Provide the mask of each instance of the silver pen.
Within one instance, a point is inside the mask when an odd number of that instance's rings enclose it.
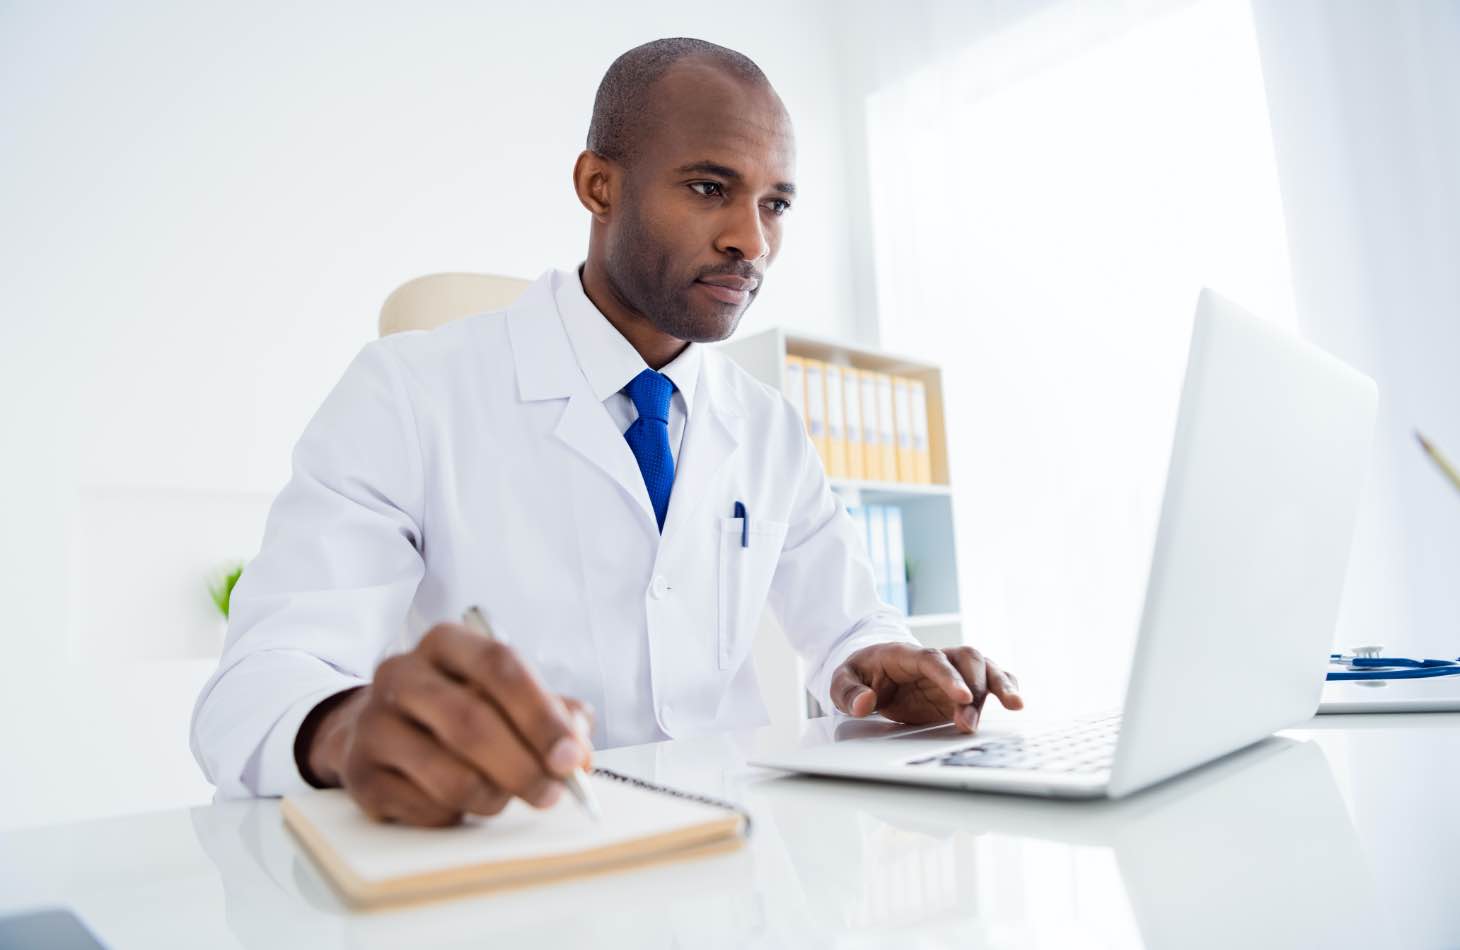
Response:
[[[601,819],[601,810],[583,769],[579,767],[574,769],[563,781],[569,790],[588,814],[596,820]],[[477,606],[473,605],[464,610],[463,623],[489,640],[498,640],[483,612]]]

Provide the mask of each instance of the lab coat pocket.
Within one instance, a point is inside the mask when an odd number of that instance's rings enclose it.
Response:
[[[788,526],[785,522],[753,520],[746,531],[743,518],[720,518],[719,523],[718,645],[718,666],[722,669],[736,669],[749,651],[779,559]]]

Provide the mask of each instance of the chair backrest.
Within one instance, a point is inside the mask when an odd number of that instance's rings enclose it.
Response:
[[[379,336],[406,330],[428,330],[464,316],[502,309],[513,303],[530,284],[530,280],[498,275],[459,273],[444,273],[418,277],[403,284],[388,296],[381,309],[379,321]]]

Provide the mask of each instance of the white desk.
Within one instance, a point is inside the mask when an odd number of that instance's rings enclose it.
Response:
[[[633,946],[923,947],[1460,947],[1460,786],[1460,714],[1331,718],[1123,802],[1061,803],[779,776],[742,764],[753,735],[737,734],[602,752],[599,764],[746,803],[756,823],[749,844],[738,853],[543,887],[364,915],[346,910],[282,826],[274,801],[234,803],[15,832],[0,837],[0,914],[41,905],[69,905],[107,944],[117,947],[224,947]]]

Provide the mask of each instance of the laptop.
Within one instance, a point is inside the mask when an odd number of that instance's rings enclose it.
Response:
[[[1238,750],[1312,716],[1320,702],[1375,421],[1378,395],[1373,381],[1316,347],[1256,318],[1208,289],[1201,290],[1142,614],[1123,709],[1059,724],[990,727],[968,736],[950,725],[910,727],[879,720],[830,719],[791,745],[762,744],[751,764],[803,773],[1051,797],[1116,799]]]

